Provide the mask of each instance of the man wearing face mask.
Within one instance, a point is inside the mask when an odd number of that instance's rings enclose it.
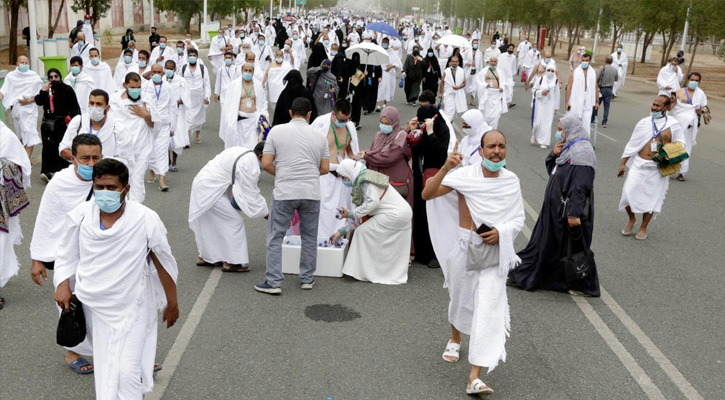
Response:
[[[269,121],[266,94],[263,87],[253,79],[255,66],[246,62],[242,67],[242,75],[231,83],[224,97],[221,101],[222,105],[219,135],[225,143],[225,148],[240,146],[247,148],[253,148],[259,141],[259,121],[260,115],[264,115]]]
[[[684,134],[686,151],[691,156],[693,146],[697,144],[696,140],[700,123],[700,117],[703,112],[703,107],[707,107],[707,97],[703,90],[698,87],[702,77],[700,73],[696,72],[691,72],[688,77],[687,85],[677,91],[676,97],[677,101],[671,113],[680,123]],[[686,181],[684,176],[689,170],[690,158],[681,162],[682,166],[677,177],[677,181]]]
[[[518,73],[522,73],[524,69],[524,65],[528,52],[533,48],[527,37],[518,46],[516,51],[518,58]]]
[[[92,38],[87,42],[86,37],[83,32],[79,32],[77,36],[76,43],[72,46],[70,54],[71,58],[76,56],[81,57],[86,64],[90,63],[89,50],[94,47],[92,44],[93,41]]]
[[[108,93],[112,93],[115,92],[115,86],[110,66],[101,60],[99,49],[94,48],[89,51],[91,63],[83,66],[83,72],[91,76],[95,84],[95,88],[104,90]]]
[[[71,58],[70,63],[70,73],[64,78],[64,83],[73,89],[78,99],[83,99],[87,98],[92,90],[96,89],[96,84],[90,74],[84,72],[83,67],[83,61],[80,57],[76,56]],[[88,113],[87,104],[81,100],[79,103],[80,107],[82,113]]]
[[[148,77],[150,70],[150,62],[149,64],[150,55],[146,50],[140,50],[138,57],[138,74],[142,77],[143,81],[141,82],[145,83],[150,78]]]
[[[171,128],[173,121],[171,108],[177,106],[174,90],[168,84],[164,82],[165,73],[161,64],[154,64],[151,68],[151,82],[143,88],[142,97],[148,99],[151,104],[155,107],[160,118],[154,125],[153,130],[153,150],[149,162],[150,175],[145,183],[153,183],[158,179],[160,191],[165,192],[170,189],[165,182],[165,175],[169,168],[169,162],[168,158],[171,136]]]
[[[486,48],[484,53],[483,56],[483,61],[487,66],[491,57],[497,57],[497,58],[502,54],[496,45],[496,41],[492,39],[491,44],[488,48]],[[473,41],[472,45],[477,45],[479,41]]]
[[[156,213],[141,204],[127,199],[130,188],[128,170],[122,162],[106,158],[95,165],[93,171],[94,201],[84,202],[68,213],[55,263],[54,283],[56,304],[68,312],[72,298],[71,281],[75,280],[75,295],[82,304],[86,320],[87,337],[93,346],[96,397],[100,399],[133,398],[139,399],[152,390],[157,334],[157,312],[163,306],[163,318],[168,328],[174,325],[179,315],[176,284],[178,269],[166,236],[166,228]]]
[[[182,66],[181,77],[187,81],[189,92],[194,94],[187,105],[186,110],[187,124],[190,132],[194,132],[195,144],[201,144],[200,135],[201,129],[206,120],[206,107],[208,106],[211,95],[211,90],[209,72],[203,62],[198,57],[198,51],[195,49],[188,49],[188,64]]]
[[[24,56],[19,56],[17,62],[17,68],[8,73],[0,90],[0,98],[6,110],[10,109],[11,111],[15,133],[20,139],[21,143],[25,146],[29,158],[31,157],[34,146],[42,142],[37,130],[38,110],[35,104],[35,97],[41,90],[43,83],[38,74],[30,69],[28,57]]]
[[[123,50],[122,61],[117,64],[114,72],[113,79],[115,83],[115,87],[112,92],[123,90],[123,86],[125,77],[128,72],[134,72],[139,73],[139,68],[137,63],[133,62],[133,51],[130,49]]]
[[[378,92],[376,108],[377,113],[381,110],[380,103],[381,101],[383,103],[383,107],[387,106],[388,102],[392,102],[394,97],[395,91],[397,87],[397,73],[402,70],[402,62],[397,51],[391,46],[389,38],[386,37],[382,39],[382,47],[387,51],[389,58],[388,64],[383,66],[382,80],[378,88]]]
[[[597,83],[597,76],[596,71],[590,68],[590,54],[583,54],[580,66],[575,69],[569,76],[566,93],[566,110],[580,119],[588,134],[591,132],[591,124],[592,114],[594,110],[598,110],[599,89]]]
[[[626,210],[628,217],[628,222],[621,232],[625,237],[633,234],[636,221],[635,214],[642,214],[642,223],[634,239],[647,240],[647,227],[655,213],[660,213],[669,184],[669,177],[661,175],[657,163],[651,159],[658,151],[658,145],[679,142],[686,144],[681,124],[666,111],[671,106],[671,97],[664,95],[659,95],[654,99],[651,109],[651,115],[642,119],[635,127],[631,137],[624,150],[617,176],[622,177],[626,174],[619,206],[619,211]]]
[[[682,81],[683,75],[681,68],[679,66],[677,57],[673,57],[669,59],[668,64],[661,68],[657,78],[657,85],[659,90],[658,94],[670,96],[673,93],[680,89],[680,82]]]
[[[244,214],[249,218],[265,218],[269,213],[266,201],[258,186],[261,169],[260,165],[265,142],[260,142],[252,150],[239,146],[228,148],[216,156],[205,165],[194,178],[191,189],[188,220],[190,229],[194,232],[198,253],[196,264],[200,266],[211,266],[222,264],[222,272],[250,272],[248,249]]]
[[[113,116],[110,109],[108,93],[100,89],[94,89],[90,94],[87,103],[89,112],[75,116],[64,130],[64,134],[58,148],[58,155],[69,162],[72,162],[72,142],[78,135],[89,134],[99,138],[102,144],[104,157],[117,159],[128,165],[134,157],[133,138]]]
[[[294,69],[299,71],[301,67],[302,63],[307,62],[307,57],[305,49],[304,41],[299,37],[298,31],[292,31],[292,41],[291,50],[294,57]]]
[[[231,83],[242,75],[241,65],[235,65],[235,55],[231,51],[224,54],[224,65],[217,71],[214,92],[214,98],[215,102],[219,102],[224,96],[225,91],[230,87]]]
[[[41,171],[41,180],[47,183],[55,173],[67,167],[69,163],[58,156],[58,149],[66,129],[66,118],[71,119],[80,113],[74,90],[60,81],[60,72],[52,67],[48,72],[49,81],[43,85],[39,94],[34,97],[35,104],[43,106],[44,111],[41,127],[41,136],[43,144]]]
[[[266,71],[274,56],[272,49],[267,43],[264,35],[260,34],[257,40],[256,45],[252,46],[252,51],[255,55],[257,64],[254,66],[259,69],[260,67],[261,71]]]
[[[464,61],[464,69],[466,73],[466,81],[469,82],[465,89],[466,94],[470,96],[469,106],[475,106],[475,97],[477,92],[476,79],[475,80],[477,73],[483,71],[491,56],[495,56],[497,54],[491,51],[491,48],[486,49],[486,53],[480,52],[478,40],[474,39],[472,42],[472,49],[464,49],[461,54]],[[486,56],[487,53],[488,59]]]
[[[478,92],[479,104],[478,109],[482,111],[485,122],[494,129],[497,129],[501,115],[508,112],[507,104],[504,93],[506,84],[511,82],[498,67],[498,58],[494,56],[489,61],[488,67],[478,75],[476,84]]]
[[[275,110],[280,95],[285,86],[283,80],[284,77],[292,68],[291,64],[284,59],[284,54],[283,50],[276,50],[274,60],[265,72],[262,85],[269,97],[269,104],[272,110]]]
[[[618,75],[618,79],[615,83],[613,90],[613,97],[616,98],[618,90],[624,85],[626,78],[627,74],[628,62],[628,57],[623,51],[622,45],[621,44],[617,46],[617,51],[611,54],[613,58],[613,67],[617,68]]]
[[[508,108],[514,107],[516,103],[512,103],[513,97],[513,89],[515,85],[514,77],[517,72],[517,64],[516,57],[514,54],[515,45],[509,43],[506,47],[506,51],[499,56],[498,59],[497,69],[501,71],[504,77],[506,77],[507,83],[504,87],[505,88],[504,93]]]
[[[177,162],[178,156],[182,154],[184,148],[188,148],[190,144],[188,132],[188,126],[186,118],[186,104],[190,103],[190,95],[187,83],[185,79],[175,72],[176,68],[174,61],[168,60],[165,64],[164,72],[165,76],[165,80],[169,85],[172,92],[172,103],[175,105],[171,107],[171,140],[170,144],[171,156],[171,164],[168,171],[177,172]]]
[[[176,42],[176,47],[174,56],[168,61],[173,61],[176,68],[176,72],[180,74],[182,66],[187,64],[188,62],[185,42],[180,40]]]
[[[446,68],[440,81],[438,93],[443,105],[444,112],[448,120],[452,121],[457,113],[465,112],[467,108],[465,93],[464,89],[467,84],[463,68],[459,67],[459,57],[452,57],[450,60],[450,67]]]
[[[312,128],[326,138],[330,156],[330,170],[334,172],[343,160],[357,158],[360,151],[357,132],[353,122],[351,121],[352,107],[349,101],[345,99],[338,99],[331,113],[318,116],[311,124]],[[343,185],[342,181],[331,174],[320,175],[320,197],[321,195],[318,235],[320,237],[329,237],[345,224],[336,218],[336,208],[343,206],[350,208],[350,190]]]
[[[66,168],[56,173],[54,178],[46,187],[41,198],[36,219],[30,246],[30,254],[32,262],[31,271],[31,276],[34,282],[40,286],[47,280],[47,270],[54,270],[55,261],[67,213],[89,199],[89,193],[92,189],[92,177],[94,165],[103,158],[101,140],[96,136],[85,134],[80,134],[72,139],[72,165],[66,164]],[[93,365],[81,356],[89,356],[93,354],[91,345],[87,338],[83,342],[73,347],[66,347],[65,362],[71,370],[79,374],[93,373]],[[72,291],[75,286],[75,280],[71,280],[70,284]]]
[[[165,60],[174,59],[176,51],[171,48],[167,44],[168,39],[164,36],[160,36],[159,45],[151,51],[150,59],[153,64],[159,64],[163,65]]]
[[[223,59],[225,52],[232,51],[232,47],[230,42],[224,35],[224,29],[218,29],[217,36],[211,39],[208,55],[208,59],[211,63],[213,72],[217,71],[222,67],[224,63]]]
[[[124,83],[124,90],[114,94],[111,99],[111,108],[114,118],[122,123],[126,133],[132,138],[133,146],[133,160],[129,160],[131,175],[131,181],[133,185],[128,193],[129,198],[140,203],[145,199],[145,192],[144,177],[153,151],[154,127],[156,123],[164,123],[155,107],[155,102],[143,96],[142,79],[138,74],[132,72],[127,74]]]
[[[488,368],[489,374],[506,356],[505,346],[510,320],[506,288],[507,274],[521,262],[514,249],[514,241],[524,225],[525,215],[519,179],[513,172],[503,168],[506,164],[506,140],[501,132],[495,130],[484,133],[478,152],[484,161],[480,164],[454,169],[461,164],[463,156],[457,149],[450,155],[439,172],[427,182],[422,195],[425,200],[430,200],[454,191],[458,193],[458,232],[454,249],[444,263],[443,268],[450,297],[448,319],[451,325],[451,337],[442,358],[449,362],[458,362],[462,333],[470,335],[468,360],[471,366],[465,391],[469,394],[493,395],[493,390],[480,379],[481,369]]]

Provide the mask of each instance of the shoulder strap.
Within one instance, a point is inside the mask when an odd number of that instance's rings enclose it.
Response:
[[[201,64],[199,64],[201,70],[202,78],[205,78],[205,68],[203,63]]]
[[[238,161],[245,155],[249,153],[253,152],[253,150],[248,150],[244,152],[236,158],[233,164],[232,170],[231,185],[233,186],[235,183],[235,174]]]
[[[78,135],[81,129],[82,125],[82,117],[81,115],[79,122],[76,133],[76,137]]]
[[[187,66],[187,64],[184,64],[182,67],[182,74],[181,74],[182,76],[182,78],[185,73]]]
[[[91,198],[94,192],[93,187],[91,184],[91,188],[87,196],[86,201],[89,201]]]

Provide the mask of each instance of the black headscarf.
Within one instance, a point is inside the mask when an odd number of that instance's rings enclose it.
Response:
[[[432,105],[428,105],[419,108],[417,112],[418,121],[422,124],[425,120],[434,116],[438,115],[434,123],[434,135],[423,134],[420,143],[414,149],[414,153],[423,157],[423,169],[432,168],[439,168],[444,164],[447,157],[447,151],[451,133],[444,119],[437,108]]]
[[[299,97],[307,98],[313,106],[311,121],[317,117],[317,112],[314,106],[314,98],[311,91],[304,86],[302,77],[300,72],[296,70],[291,70],[284,76],[283,80],[286,84],[285,88],[281,92],[276,106],[274,111],[273,120],[273,125],[284,124],[290,122],[291,118],[289,114],[293,100]]]
[[[51,85],[54,95],[58,96],[62,96],[67,89],[73,90],[72,88],[64,83],[62,79],[58,81],[52,81]],[[55,73],[62,77],[62,75],[58,69],[54,68],[50,68],[48,71],[48,78],[50,81],[50,74]]]
[[[425,58],[425,62],[429,64],[431,69],[434,71],[438,71],[440,74],[440,65],[439,65],[437,57],[435,56],[435,52],[433,48],[431,48],[426,51]],[[429,52],[430,53],[434,54],[432,56],[428,56]]]
[[[308,67],[319,67],[325,59],[328,59],[326,50],[322,43],[318,42],[314,46],[308,61]]]
[[[293,89],[299,86],[303,86],[303,79],[299,70],[291,70],[284,76],[283,81],[286,85],[285,88]]]

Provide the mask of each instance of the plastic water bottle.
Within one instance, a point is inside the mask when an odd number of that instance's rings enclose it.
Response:
[[[400,87],[398,88],[403,88],[405,83],[405,78],[402,78],[400,81],[398,86]]]

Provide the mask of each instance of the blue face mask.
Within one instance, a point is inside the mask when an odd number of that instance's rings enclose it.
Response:
[[[232,62],[232,60],[230,59],[225,59],[224,62],[226,66],[231,66]]]
[[[587,69],[589,66],[589,62],[582,62],[581,65],[582,69]]]
[[[387,44],[389,43],[382,43],[382,48],[387,49],[389,45]]]
[[[128,95],[131,99],[136,100],[141,96],[142,90],[141,88],[128,88]]]
[[[178,48],[176,48],[177,54],[182,54],[183,52],[183,48],[176,47]]]
[[[243,73],[243,80],[248,82],[252,80],[253,76],[253,74],[251,73]]]
[[[651,117],[654,119],[661,119],[663,117],[663,113],[662,111],[659,111],[655,112],[651,112]]]
[[[380,123],[379,126],[380,130],[385,134],[390,134],[393,130],[393,126]]]
[[[694,81],[689,81],[688,85],[689,89],[694,91],[698,87],[699,83],[700,82]]]
[[[164,71],[167,78],[172,78],[174,76],[175,72],[174,70],[166,69]]]
[[[166,43],[161,43],[159,46],[161,50],[164,50],[166,47]]]
[[[298,41],[298,36],[297,35],[293,35],[292,39],[296,41],[297,39]]]
[[[161,75],[155,74],[153,75],[152,76],[152,80],[154,83],[158,83],[162,82],[163,77]]]
[[[77,66],[73,66],[70,68],[70,72],[74,75],[78,75],[81,71],[81,67]]]
[[[483,167],[492,172],[497,172],[501,170],[506,164],[506,163],[505,159],[499,162],[493,162],[485,158],[484,157],[482,163]]]
[[[78,168],[77,167],[77,172],[80,177],[84,180],[87,181],[91,181],[92,179],[93,171],[93,167],[82,164],[76,160]]]
[[[95,202],[98,207],[102,211],[106,213],[112,213],[118,210],[123,204],[120,199],[122,191],[121,192],[106,190],[95,190],[94,192]]]
[[[562,136],[561,131],[556,131],[555,136],[555,141],[557,142],[561,142],[562,140]]]
[[[261,47],[265,45],[265,41],[263,40],[259,40],[258,43],[259,46]]]
[[[138,64],[140,68],[145,68],[147,65],[147,61],[141,60],[140,61],[139,59]]]
[[[189,64],[191,64],[193,65],[197,63],[197,57],[195,56],[189,56],[188,58]]]
[[[29,69],[29,65],[25,64],[22,64],[18,65],[18,70],[23,73],[28,71]]]
[[[93,65],[98,65],[100,63],[100,59],[96,57],[95,58],[91,58],[90,60]]]
[[[340,128],[344,128],[346,124],[347,123],[343,123],[337,120],[336,120],[332,123],[334,123],[335,127]]]
[[[342,180],[343,185],[349,188],[352,188],[353,184],[352,181],[348,180]]]
[[[130,64],[132,61],[132,56],[124,56],[124,60],[125,64]]]

